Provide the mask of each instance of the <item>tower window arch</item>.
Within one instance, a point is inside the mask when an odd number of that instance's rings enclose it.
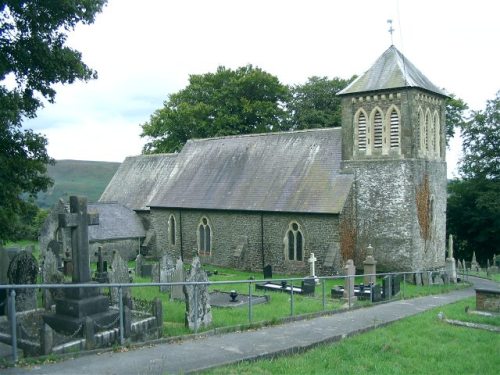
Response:
[[[383,140],[383,120],[382,113],[377,109],[374,114],[373,119],[373,148],[376,149],[380,149],[382,148]]]
[[[427,109],[423,123],[422,132],[422,149],[426,154],[429,150],[429,133],[431,121],[431,118],[430,113]]]
[[[434,114],[434,121],[433,119],[434,127],[434,142],[435,154],[437,157],[441,157],[441,144],[440,140],[441,140],[440,136],[441,132],[439,117],[437,111],[435,111]]]
[[[357,133],[358,149],[359,150],[364,152],[367,148],[367,117],[364,111],[362,111],[362,110],[358,112],[356,120]]]
[[[429,112],[426,117],[426,119],[427,125],[426,123],[427,131],[427,135],[428,139],[427,144],[427,150],[430,156],[434,155],[435,147],[435,135],[433,118]]]
[[[175,245],[176,243],[176,221],[174,215],[170,215],[168,224],[169,234],[169,241],[171,245]]]
[[[285,253],[288,260],[303,261],[304,245],[304,238],[303,233],[301,227],[297,222],[294,221],[289,224],[285,238]]]
[[[423,131],[424,125],[424,116],[423,111],[421,107],[419,107],[417,114],[417,132],[416,130],[417,136],[417,144],[419,148],[420,152],[424,150],[423,145],[423,135],[424,129]]]
[[[212,233],[211,227],[209,221],[206,217],[202,217],[202,218],[198,226],[198,255],[211,255]]]
[[[400,117],[398,112],[395,107],[391,109],[393,110],[390,110],[389,119],[389,132],[390,130],[389,139],[389,145],[391,149],[395,149],[400,147]]]

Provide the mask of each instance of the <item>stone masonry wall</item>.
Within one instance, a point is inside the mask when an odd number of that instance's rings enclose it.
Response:
[[[446,176],[446,167],[444,162],[429,162],[422,160],[380,160],[376,161],[366,160],[364,161],[345,161],[345,168],[354,172],[356,176],[355,181],[356,212],[358,225],[362,225],[364,230],[359,232],[366,236],[358,241],[371,243],[374,249],[377,262],[377,270],[413,270],[432,269],[444,266],[445,254],[445,235],[446,181],[442,176]],[[430,241],[424,241],[421,237],[416,204],[416,188],[424,179],[426,174],[429,180],[430,196],[433,202],[431,225],[431,237]]]
[[[201,256],[201,262],[227,267],[256,271],[262,271],[263,265],[272,264],[274,272],[295,273],[307,276],[309,269],[309,264],[307,260],[312,251],[318,259],[317,266],[318,274],[333,273],[333,268],[326,269],[323,265],[324,260],[328,251],[334,242],[338,244],[338,217],[334,215],[295,214],[219,211],[187,210],[174,210],[151,208],[151,223],[155,229],[158,247],[157,253],[168,253],[174,257],[181,257],[181,251],[184,261],[190,261],[197,252],[198,246],[198,227],[203,217],[207,218],[211,228],[212,240],[212,251],[210,256]],[[300,226],[304,236],[304,261],[289,261],[286,256],[284,240],[290,221],[296,221]],[[176,242],[172,245],[168,232],[168,220],[172,214],[176,219]]]

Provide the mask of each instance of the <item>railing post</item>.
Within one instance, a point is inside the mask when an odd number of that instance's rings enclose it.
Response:
[[[249,317],[248,315],[249,320],[249,324],[253,323],[252,322],[252,283],[251,281],[249,282],[248,291],[249,298],[248,305],[248,311]]]
[[[120,334],[120,345],[124,345],[124,324],[123,317],[124,319],[123,308],[123,295],[122,286],[118,286],[119,310],[119,316],[120,330],[119,328]]]
[[[294,299],[293,282],[292,280],[290,285],[291,289],[290,293],[291,297],[291,316],[295,315],[294,314]]]
[[[406,277],[406,273],[403,273],[403,285],[402,298],[404,301],[405,297],[405,291]]]
[[[352,281],[351,280],[352,276],[347,276],[348,278],[348,307],[350,310],[351,306],[351,285]]]
[[[393,274],[389,273],[389,279],[388,277],[389,285],[389,300],[392,300],[392,275]]]
[[[194,303],[195,315],[194,313],[195,323],[194,327],[195,335],[198,331],[198,293],[197,284],[195,284],[193,285],[194,289]]]
[[[325,279],[322,279],[322,299],[323,311],[326,310],[326,306],[325,289]]]
[[[15,301],[16,293],[14,289],[10,290],[8,305],[9,303],[9,316],[11,323],[11,336],[12,354],[13,364],[17,363],[18,359],[17,348],[17,331],[16,312]]]

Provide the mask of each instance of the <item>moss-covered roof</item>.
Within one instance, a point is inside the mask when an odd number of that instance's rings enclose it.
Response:
[[[225,137],[189,141],[178,155],[168,177],[156,191],[156,193],[149,203],[151,207],[255,211],[316,213],[340,213],[351,188],[353,176],[340,173],[341,155],[341,128],[336,128]]]

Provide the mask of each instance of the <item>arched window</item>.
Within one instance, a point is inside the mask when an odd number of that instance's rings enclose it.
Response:
[[[389,115],[390,127],[390,148],[392,149],[399,148],[400,146],[400,118],[398,113],[396,109],[394,108],[393,108]]]
[[[419,147],[419,151],[423,151],[423,136],[424,118],[423,111],[421,107],[419,107],[417,114],[417,122],[416,126],[417,126],[416,132],[417,140],[417,144]]]
[[[427,134],[428,138],[427,145],[427,150],[430,156],[434,155],[435,147],[435,136],[433,119],[429,111],[426,116]]]
[[[383,135],[383,120],[382,113],[378,110],[377,109],[373,117],[373,148],[376,149],[381,149],[382,147]]]
[[[427,109],[424,120],[423,124],[422,135],[422,148],[425,153],[427,153],[429,149],[429,130],[431,123],[431,118],[430,113]]]
[[[440,140],[441,140],[440,136],[441,132],[439,117],[437,112],[438,111],[434,112],[434,129],[435,141],[434,139],[435,154],[437,157],[441,157],[441,144]]]
[[[295,222],[290,222],[285,239],[286,251],[287,256],[288,260],[303,261],[303,256],[304,238],[299,224]]]
[[[357,117],[356,123],[357,127],[358,150],[365,151],[367,147],[367,121],[366,114],[362,111],[360,111],[357,116]]]
[[[175,245],[176,241],[176,224],[175,217],[172,215],[170,215],[169,220],[169,240],[171,245]]]
[[[211,228],[208,219],[205,217],[203,217],[200,222],[198,229],[198,251],[199,255],[211,255]]]

